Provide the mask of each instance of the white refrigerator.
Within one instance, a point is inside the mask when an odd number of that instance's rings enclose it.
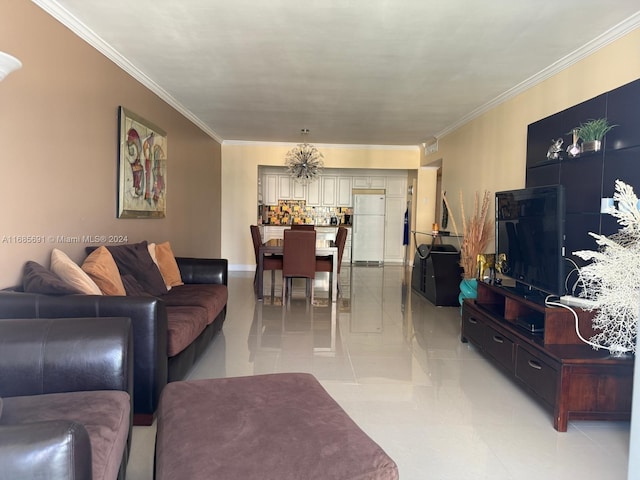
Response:
[[[382,263],[384,259],[385,206],[385,194],[354,194],[353,211],[352,240],[352,262],[373,262]]]

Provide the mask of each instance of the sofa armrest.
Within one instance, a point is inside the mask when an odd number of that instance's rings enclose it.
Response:
[[[10,397],[75,391],[116,390],[126,391],[133,397],[133,343],[130,318],[119,317],[109,318],[0,319],[0,395]]]
[[[228,285],[228,259],[211,259],[183,257],[175,257],[180,271],[183,282],[187,284],[219,284]]]
[[[152,416],[157,408],[161,391],[167,383],[168,373],[167,344],[167,312],[163,301],[155,297],[106,296],[98,295],[78,295],[56,296],[17,292],[0,292],[0,318],[54,318],[77,317],[130,317],[132,326],[134,347],[134,360],[133,364],[134,376],[134,415]]]
[[[92,454],[89,436],[85,428],[80,424],[68,421],[61,420],[15,425],[0,425],[0,463],[2,470],[0,477],[16,479],[21,478],[74,479],[92,479]]]

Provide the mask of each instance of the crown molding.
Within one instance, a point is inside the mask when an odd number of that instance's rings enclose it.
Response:
[[[439,139],[497,106],[555,75],[629,33],[640,26],[640,11],[633,15],[568,55],[555,62],[541,71],[503,93],[487,103],[474,110],[434,136]]]
[[[257,141],[231,140],[225,140],[222,146],[244,146],[267,147],[288,147],[290,148],[301,143],[311,143],[318,148],[329,149],[368,150],[381,150],[404,151],[419,151],[419,145],[377,145],[355,144],[331,144],[311,142],[279,142]]]
[[[223,139],[159,85],[103,40],[94,32],[54,0],[31,0],[37,5],[48,13],[93,47],[142,84],[198,127],[204,132],[219,143],[223,144]]]

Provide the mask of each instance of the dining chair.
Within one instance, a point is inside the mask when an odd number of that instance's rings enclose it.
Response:
[[[335,243],[338,249],[338,258],[337,273],[340,274],[342,259],[348,235],[347,227],[339,227],[336,236]],[[333,260],[331,256],[325,256],[321,257],[316,257],[316,272],[329,272],[330,276],[330,285],[332,281],[333,269]],[[340,290],[340,286],[339,277],[337,282],[338,290]]]
[[[311,231],[303,230],[293,230],[284,230],[283,260],[282,272],[283,278],[283,302],[286,298],[291,297],[292,283],[292,278],[306,278],[306,295],[313,301],[314,294],[313,285],[316,271],[315,267],[316,259],[315,253],[316,249],[316,234],[315,230]]]
[[[283,264],[283,257],[279,255],[265,255],[263,261],[263,272],[271,269],[271,295],[274,296],[275,284],[275,270],[282,270]],[[254,289],[257,289],[257,282],[259,255],[259,248],[262,243],[259,227],[256,225],[251,225],[250,229],[254,248],[256,264],[256,272],[254,276]]]
[[[307,230],[305,231],[315,230],[315,225],[311,224],[292,224],[291,227],[292,230]]]

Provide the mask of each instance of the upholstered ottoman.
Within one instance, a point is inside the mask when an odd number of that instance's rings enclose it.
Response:
[[[232,378],[170,382],[163,390],[158,411],[155,468],[157,480],[212,480],[292,479],[301,480],[399,479],[396,463],[369,437],[358,427],[312,375],[297,373],[284,373]]]

